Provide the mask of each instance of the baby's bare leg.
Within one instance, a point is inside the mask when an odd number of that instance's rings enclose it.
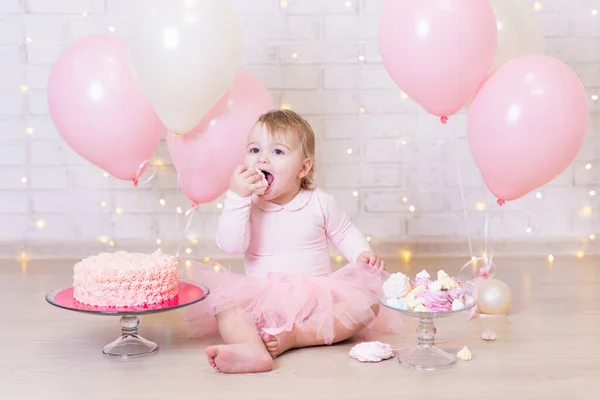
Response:
[[[254,324],[250,321],[242,314],[234,309],[223,312],[217,315],[217,320],[219,332],[225,344],[207,347],[206,352],[209,363],[218,371],[226,373],[242,373],[263,372],[270,371],[273,366],[272,358],[267,351],[260,337]]]
[[[294,327],[291,332],[275,336],[264,334],[261,337],[270,355],[274,358],[291,349],[324,345],[326,344],[323,339],[318,337],[317,332],[309,330],[305,331]],[[349,328],[337,320],[334,325],[334,337],[332,343],[338,343],[353,337],[366,327],[372,321],[367,321],[363,323],[356,324]],[[375,316],[379,311],[379,304],[375,304],[371,308]]]

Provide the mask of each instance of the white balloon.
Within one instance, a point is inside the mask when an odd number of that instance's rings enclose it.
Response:
[[[242,41],[239,25],[236,17],[226,0],[136,0],[126,40],[133,70],[140,86],[165,126],[175,132],[186,133],[195,128],[202,118],[226,92],[233,80],[241,64]]]
[[[495,13],[497,24],[497,45],[496,52],[491,71],[495,71],[503,64],[509,60],[530,54],[534,54],[543,53],[545,46],[543,30],[536,12],[530,4],[524,0],[490,0]]]

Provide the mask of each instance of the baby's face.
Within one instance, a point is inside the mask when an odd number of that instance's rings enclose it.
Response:
[[[284,204],[292,199],[299,190],[302,178],[306,175],[303,171],[304,160],[300,141],[297,135],[287,132],[273,134],[268,132],[261,124],[256,124],[249,135],[244,165],[248,168],[253,168],[263,171],[269,185],[267,191],[262,195],[263,199],[277,203]]]

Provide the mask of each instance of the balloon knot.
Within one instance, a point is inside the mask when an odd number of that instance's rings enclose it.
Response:
[[[195,210],[198,208],[199,204],[198,202],[192,202],[192,209]]]
[[[137,178],[133,180],[133,183],[134,187],[137,187],[139,183],[138,179]]]
[[[443,124],[447,124],[448,120],[448,117],[446,116],[442,116],[440,119],[441,123]]]
[[[503,206],[505,203],[505,201],[501,199],[499,199],[498,198],[497,203],[499,206]]]

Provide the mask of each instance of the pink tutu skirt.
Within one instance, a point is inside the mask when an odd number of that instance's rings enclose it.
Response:
[[[385,333],[398,332],[401,328],[400,316],[391,313],[383,307],[378,307],[383,282],[389,275],[384,271],[362,265],[350,264],[328,275],[314,276],[309,277],[272,273],[267,278],[257,278],[235,273],[225,269],[195,262],[189,269],[190,279],[208,287],[211,292],[207,299],[190,308],[186,318],[195,328],[191,336],[198,337],[215,331],[215,315],[226,310],[235,309],[246,315],[256,326],[259,331],[274,335],[290,331],[295,327],[304,330],[312,330],[327,344],[333,343],[335,323],[339,322],[349,329],[359,324],[366,325],[360,336],[372,336],[368,333]]]

